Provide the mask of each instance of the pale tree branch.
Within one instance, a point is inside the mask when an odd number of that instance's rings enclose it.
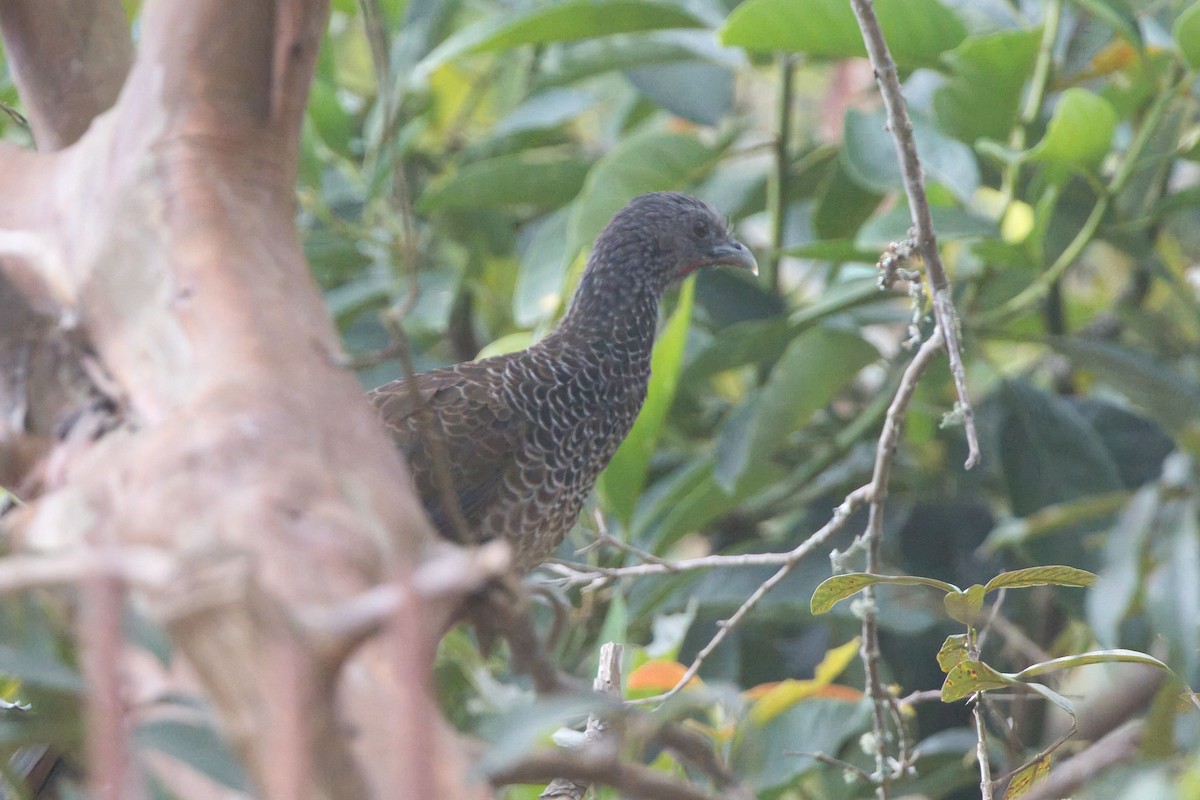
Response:
[[[0,25],[7,57],[39,149],[45,151],[58,150],[78,140],[96,116],[113,106],[124,82],[133,59],[133,48],[128,23],[119,0],[7,0],[0,4]]]
[[[901,169],[913,224],[916,249],[922,258],[931,287],[933,309],[937,325],[945,338],[947,354],[958,397],[956,412],[961,417],[968,445],[967,470],[975,466],[980,456],[973,411],[966,383],[966,375],[962,360],[958,318],[953,304],[951,286],[941,259],[929,204],[924,187],[924,176],[918,153],[912,124],[904,99],[896,65],[878,22],[872,0],[851,0],[882,97],[889,128],[892,134]]]
[[[327,5],[316,0],[272,2],[159,0],[144,7],[138,50],[115,107],[95,117],[76,145],[46,157],[0,149],[0,252],[6,277],[18,274],[81,341],[121,406],[120,425],[100,437],[58,443],[46,459],[53,473],[6,524],[21,549],[61,552],[68,561],[101,531],[115,531],[113,546],[164,554],[171,579],[149,587],[132,580],[128,590],[152,610],[212,699],[221,724],[261,798],[349,799],[412,796],[410,786],[436,787],[424,796],[478,799],[487,788],[470,779],[465,752],[423,700],[422,672],[398,664],[380,636],[338,647],[304,622],[314,609],[337,609],[381,585],[409,586],[433,539],[400,460],[353,377],[334,362],[340,344],[305,262],[294,226],[294,182],[301,121]],[[417,618],[393,633],[424,662],[463,595],[447,592],[418,605]],[[376,765],[395,765],[394,743],[435,739],[436,757],[416,767],[429,775],[388,775]],[[116,718],[95,716],[95,737]]]
[[[539,751],[526,756],[518,763],[493,773],[489,777],[494,786],[517,784],[543,783],[556,777],[616,788],[624,797],[642,800],[717,800],[714,796],[689,784],[678,781],[663,773],[643,766],[624,763],[613,754],[585,752],[570,752],[557,749]]]

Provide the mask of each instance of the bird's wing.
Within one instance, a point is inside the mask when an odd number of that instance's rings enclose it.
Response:
[[[517,468],[516,457],[526,423],[515,417],[499,389],[501,374],[492,363],[476,362],[388,383],[371,392],[369,396],[409,462],[422,502],[436,527],[447,537],[459,541],[477,527],[496,498],[507,474]],[[438,481],[441,472],[450,479],[452,493],[469,531],[457,531],[453,512],[446,508],[445,491]],[[438,441],[444,454],[444,469],[438,469]]]

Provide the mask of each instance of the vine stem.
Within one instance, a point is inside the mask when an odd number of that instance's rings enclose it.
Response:
[[[896,66],[878,22],[872,0],[851,0],[881,95],[900,165],[914,231],[912,238],[925,266],[926,276],[930,284],[934,317],[945,339],[947,355],[957,394],[956,414],[961,418],[968,446],[968,455],[963,468],[970,469],[978,463],[980,455],[978,437],[966,382],[965,368],[962,360],[958,318],[953,303],[950,283],[941,260],[924,183],[923,171],[918,154],[912,123],[904,100]]]

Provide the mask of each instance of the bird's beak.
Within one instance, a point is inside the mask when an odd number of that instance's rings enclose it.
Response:
[[[757,277],[758,267],[755,257],[745,245],[735,239],[729,238],[714,245],[711,251],[711,259],[708,264],[715,265],[724,265],[746,270]]]

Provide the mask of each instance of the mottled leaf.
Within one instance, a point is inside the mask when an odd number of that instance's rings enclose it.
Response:
[[[814,592],[810,602],[811,612],[815,615],[826,613],[840,601],[848,598],[870,586],[885,584],[890,585],[929,586],[948,593],[961,592],[956,586],[939,580],[917,576],[878,575],[863,573],[849,573],[831,577],[820,584]]]
[[[1096,575],[1085,570],[1059,565],[1048,565],[1003,572],[991,579],[984,588],[987,592],[1002,588],[1017,588],[1044,585],[1053,585],[1075,587],[1089,587],[1096,581]]]
[[[1049,772],[1051,765],[1051,758],[1049,754],[1033,761],[1019,769],[1010,780],[1004,795],[1004,800],[1017,800],[1027,794],[1034,784],[1044,779]]]
[[[968,634],[952,634],[946,638],[937,655],[937,661],[942,672],[947,673],[956,665],[965,660],[968,654]]]
[[[950,669],[941,689],[941,698],[943,702],[953,702],[979,692],[1019,684],[1019,682],[995,670],[983,662],[970,660],[963,660]]]

